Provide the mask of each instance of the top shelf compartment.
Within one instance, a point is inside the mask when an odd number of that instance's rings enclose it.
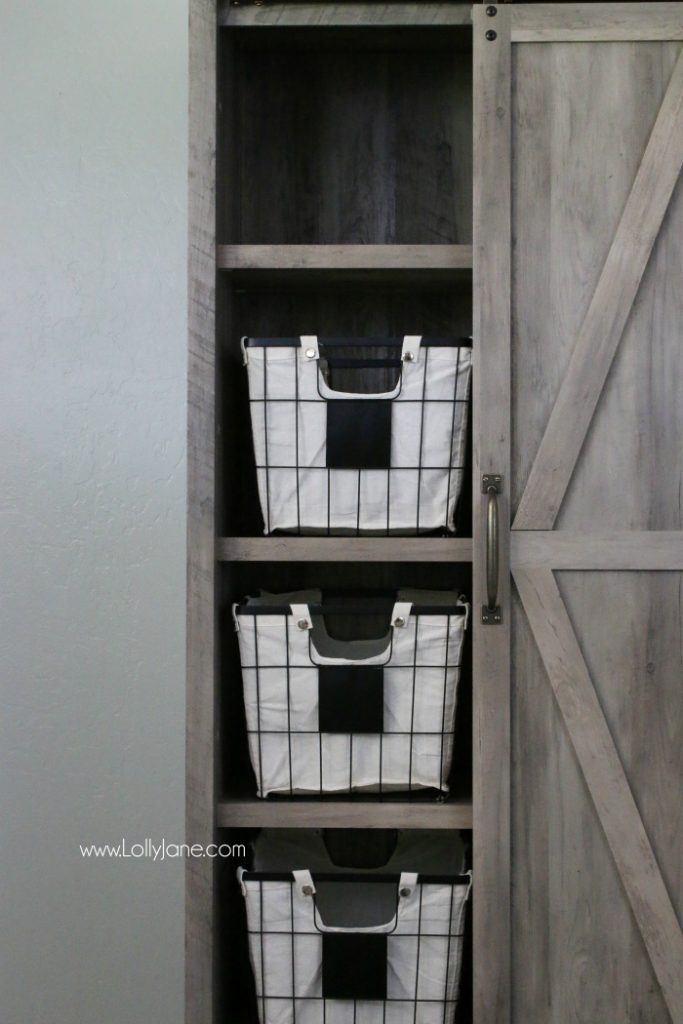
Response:
[[[358,46],[356,29],[345,27],[258,27],[263,8],[225,8],[227,27],[221,34],[222,90],[218,116],[223,122],[219,137],[230,141],[219,154],[218,179],[219,241],[226,246],[407,245],[451,246],[472,244],[472,80],[471,29],[461,26],[363,28],[363,47]]]

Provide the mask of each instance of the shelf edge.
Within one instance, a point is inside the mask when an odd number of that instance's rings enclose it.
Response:
[[[473,264],[472,245],[243,245],[217,245],[216,255],[217,269],[227,271],[304,271],[308,270],[329,271],[349,270],[374,271],[446,271],[471,269]]]
[[[350,561],[385,562],[426,562],[471,563],[473,559],[473,543],[471,538],[367,537],[354,538],[334,537],[262,537],[252,538],[230,537],[218,537],[215,544],[216,560],[220,562],[267,561],[331,562]]]
[[[249,800],[222,800],[217,805],[216,817],[218,828],[255,828],[259,827],[278,828],[333,827],[362,828],[463,829],[472,830],[472,801],[457,801],[441,803],[405,803],[393,802],[379,803],[355,801],[334,802],[314,801],[271,802],[255,799]]]

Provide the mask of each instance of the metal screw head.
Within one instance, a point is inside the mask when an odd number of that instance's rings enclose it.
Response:
[[[314,359],[316,354],[314,349],[312,348],[308,348],[305,352],[305,354],[308,359]]]
[[[413,362],[415,358],[415,356],[413,352],[406,352],[403,357],[404,362]]]
[[[401,628],[406,625],[406,621],[404,617],[399,616],[394,619],[393,624],[396,627]]]
[[[494,41],[497,37],[497,33],[493,30],[488,30],[485,35],[485,38],[489,41]]]
[[[493,17],[496,16],[497,12],[497,8],[495,6],[491,5],[486,8],[486,13],[489,17]]]
[[[301,630],[307,630],[309,627],[309,621],[306,619],[300,619],[297,623],[298,628]]]
[[[302,894],[306,896],[312,896],[313,894],[313,890],[311,886],[307,885],[306,885],[302,887]]]
[[[400,895],[402,898],[406,898],[410,896],[411,894],[411,889],[407,888],[403,888],[401,889],[400,890]]]

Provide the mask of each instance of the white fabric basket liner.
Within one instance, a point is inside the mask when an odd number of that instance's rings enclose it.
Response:
[[[237,614],[239,605],[233,609],[239,642],[249,747],[259,796],[434,789],[446,794],[453,754],[454,728],[462,651],[470,608],[456,592],[401,590],[397,595],[390,621],[403,620],[403,627],[391,626],[387,635],[376,640],[340,641],[329,636],[322,616],[308,614],[309,606],[321,605],[322,595],[318,589],[277,595],[266,594],[246,600],[249,607],[265,609],[262,615]],[[362,665],[383,667],[384,731],[380,733],[322,733],[319,728],[319,667],[326,665]],[[421,607],[444,607],[444,614],[414,614],[413,609]],[[267,614],[267,607],[289,608],[289,614]]]
[[[471,876],[463,876],[464,858],[459,838],[436,832],[400,832],[395,851],[383,867],[371,870],[352,868],[353,881],[334,881],[334,876],[348,878],[349,871],[330,862],[321,832],[311,830],[281,830],[262,833],[255,849],[254,873],[237,872],[246,904],[251,964],[254,972],[261,1024],[352,1024],[361,1020],[369,1024],[442,1024],[453,1020],[458,998],[465,910],[471,887]],[[322,999],[323,934],[333,932],[387,935],[387,1001]],[[267,875],[278,872],[277,879],[268,880]],[[322,873],[325,881],[316,880],[316,873]]]
[[[335,391],[327,383],[316,336],[293,339],[293,345],[249,345],[249,339],[242,340],[248,372],[252,432],[259,494],[267,534],[277,530],[302,533],[405,534],[443,529],[453,531],[464,471],[472,358],[471,347],[463,345],[422,346],[420,336],[404,338],[403,353],[409,348],[413,361],[403,362],[398,384],[392,391],[370,394]],[[386,400],[392,404],[390,469],[326,469],[327,399]],[[364,339],[348,339],[351,347],[362,347]]]

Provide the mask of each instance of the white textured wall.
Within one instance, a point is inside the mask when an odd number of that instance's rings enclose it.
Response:
[[[185,0],[2,0],[0,7],[0,460],[0,667],[2,691],[0,718],[0,1021],[4,1024],[179,1024],[182,1018],[182,864],[83,863],[78,841],[182,837],[184,676],[185,315],[187,15]]]

